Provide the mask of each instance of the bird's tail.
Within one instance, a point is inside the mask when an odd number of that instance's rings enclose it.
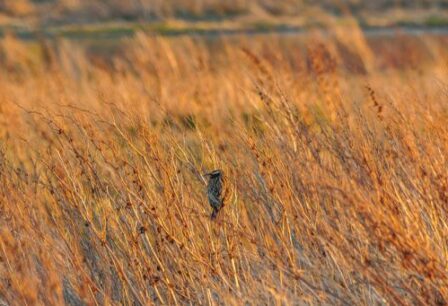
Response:
[[[211,215],[211,220],[215,220],[219,211],[219,209],[213,209],[213,211]]]

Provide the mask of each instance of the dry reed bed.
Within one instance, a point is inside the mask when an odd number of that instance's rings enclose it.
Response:
[[[89,57],[77,46],[63,41],[55,48],[44,43],[31,48],[9,36],[2,41],[0,85],[0,300],[12,305],[89,304],[265,304],[445,304],[448,298],[447,259],[448,179],[447,172],[448,132],[448,58],[443,39],[422,38],[404,50],[392,50],[390,46],[374,51],[359,31],[337,31],[331,40],[316,33],[300,43],[281,38],[224,40],[212,46],[199,39],[184,38],[168,39],[147,37],[141,34],[127,43],[126,54],[106,61]],[[223,168],[227,179],[226,206],[216,222],[210,222],[202,171]],[[399,63],[413,63],[404,68]]]

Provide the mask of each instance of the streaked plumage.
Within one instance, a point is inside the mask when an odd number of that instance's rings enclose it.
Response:
[[[213,210],[211,217],[211,219],[215,219],[218,213],[223,206],[222,191],[223,180],[222,177],[222,170],[215,170],[211,172],[204,175],[209,177],[207,188],[207,194],[209,203]]]

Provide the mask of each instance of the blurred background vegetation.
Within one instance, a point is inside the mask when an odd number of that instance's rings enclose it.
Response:
[[[110,21],[144,22],[161,21],[168,19],[175,19],[191,21],[221,21],[225,19],[257,19],[302,17],[307,16],[312,17],[325,15],[334,17],[350,15],[354,16],[362,25],[371,26],[404,24],[419,25],[448,25],[448,20],[446,11],[448,7],[448,0],[380,0],[376,1],[362,0],[323,0],[319,1],[301,0],[230,0],[226,1],[214,0],[132,0],[126,1],[114,0],[0,0],[0,25],[35,27],[43,27],[51,25],[86,23]]]

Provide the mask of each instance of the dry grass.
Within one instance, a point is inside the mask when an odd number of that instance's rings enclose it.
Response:
[[[8,36],[1,41],[0,115],[0,301],[13,305],[68,305],[225,304],[359,304],[428,304],[445,305],[448,298],[448,175],[448,57],[445,38],[395,38],[393,44],[370,40],[354,29],[338,29],[329,37],[315,33],[301,39],[282,37],[221,39],[212,43],[190,38],[167,39],[140,35],[127,42],[125,52],[113,58],[91,57],[74,43],[27,45]],[[201,172],[218,168],[225,170],[228,192],[225,206],[216,222],[210,221]]]

